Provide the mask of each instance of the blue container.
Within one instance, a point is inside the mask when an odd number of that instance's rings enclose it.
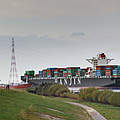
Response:
[[[119,70],[119,68],[114,68],[114,70]]]
[[[96,74],[96,76],[101,76],[101,74]]]
[[[46,77],[50,78],[52,76],[50,75]]]
[[[43,71],[39,71],[39,74],[43,73]]]
[[[118,71],[113,71],[113,73],[118,73]]]
[[[96,71],[96,76],[101,76],[101,73],[97,73]]]
[[[58,68],[47,68],[47,70],[53,70]]]
[[[110,70],[112,68],[106,68],[106,70]]]
[[[43,78],[43,74],[39,74],[40,79],[42,76]]]

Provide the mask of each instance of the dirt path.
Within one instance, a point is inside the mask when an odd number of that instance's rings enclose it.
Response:
[[[67,103],[79,106],[86,110],[88,113],[93,119],[94,120],[108,120],[102,116],[102,115],[92,108],[85,105],[84,105],[77,103],[71,102],[67,102]]]

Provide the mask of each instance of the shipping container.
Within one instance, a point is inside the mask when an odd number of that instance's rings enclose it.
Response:
[[[29,70],[31,71],[25,71],[25,74],[23,75],[34,76],[35,72],[34,70]]]

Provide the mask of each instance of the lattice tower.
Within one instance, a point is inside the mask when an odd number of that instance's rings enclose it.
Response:
[[[18,77],[16,65],[15,53],[15,49],[14,38],[12,38],[12,49],[11,62],[10,75],[10,77],[9,84],[13,84],[14,85],[16,83],[18,83]]]

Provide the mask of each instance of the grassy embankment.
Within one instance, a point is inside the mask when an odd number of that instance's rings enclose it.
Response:
[[[120,120],[120,107],[118,107],[111,105],[107,105],[99,103],[85,102],[81,102],[81,104],[84,104],[89,106],[95,109],[108,120]]]
[[[117,107],[112,105],[108,105],[100,103],[86,102],[80,102],[77,100],[70,99],[66,98],[53,98],[55,99],[59,100],[58,99],[61,101],[65,101],[76,102],[82,104],[84,104],[95,109],[96,110],[108,120],[120,120],[120,107]]]
[[[108,105],[100,103],[86,102],[80,102],[77,100],[70,99],[66,98],[53,98],[55,99],[59,99],[61,101],[65,101],[76,102],[82,104],[84,104],[95,109],[96,110],[108,120],[120,120],[120,107],[115,106],[111,105]]]
[[[70,99],[58,98],[51,97],[47,97],[36,95],[30,94],[26,92],[20,91],[11,90],[7,91],[7,90],[0,89],[0,120],[46,120],[53,117],[57,119],[58,118],[68,120],[91,120],[91,119],[87,113],[81,108],[77,106],[72,105],[65,103],[66,99],[68,102],[68,100],[72,101]]]
[[[37,94],[49,96],[55,96],[64,97],[62,98],[58,98],[54,97],[54,99],[60,99],[60,101],[66,101],[64,100],[69,101],[78,102],[79,104],[79,101],[83,101],[85,102],[80,102],[81,104],[85,104],[95,109],[99,112],[106,118],[108,119],[106,120],[120,120],[120,101],[119,102],[120,98],[119,99],[120,95],[119,93],[114,93],[110,91],[99,91],[99,90],[94,88],[84,89],[80,91],[79,95],[77,94],[73,94],[68,91],[66,87],[65,89],[64,86],[57,85],[53,85],[49,86],[50,85],[43,85],[45,86],[41,86],[36,92],[36,89],[28,89],[29,92],[37,93]],[[65,97],[68,98],[73,98],[71,99],[65,99]],[[119,107],[115,107],[114,105],[119,106]],[[59,88],[63,87],[62,88],[62,89]],[[46,88],[47,86],[47,90]],[[50,89],[51,88],[53,89]],[[73,100],[74,99],[76,100]]]

